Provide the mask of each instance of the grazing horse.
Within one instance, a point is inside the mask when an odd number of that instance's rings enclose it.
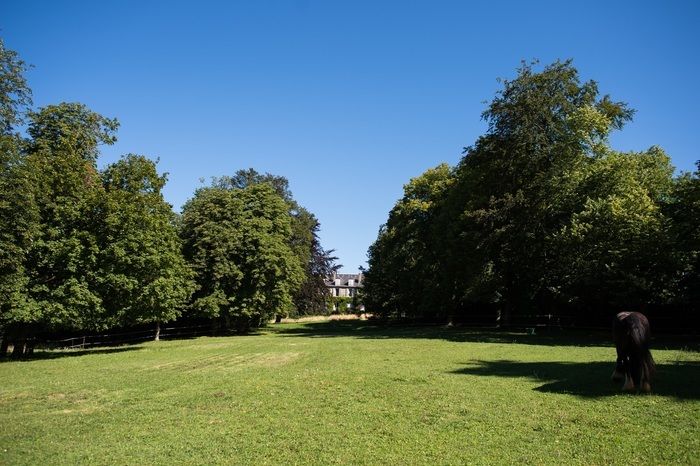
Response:
[[[650,334],[650,328],[648,320],[643,314],[636,312],[622,312],[617,314],[613,322],[613,338],[616,346],[617,354],[616,366],[612,379],[618,381],[625,380],[623,390],[628,391],[641,390],[648,393],[651,389],[651,380],[655,372],[655,364],[649,350]]]

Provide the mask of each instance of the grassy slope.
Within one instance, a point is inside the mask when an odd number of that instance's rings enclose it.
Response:
[[[700,462],[700,353],[681,349],[654,350],[660,378],[651,396],[622,395],[609,380],[615,350],[580,335],[550,338],[431,328],[380,329],[358,322],[338,323],[284,324],[256,336],[170,341],[96,351],[53,353],[51,358],[0,364],[0,464],[56,464],[369,463],[436,463],[663,464]]]

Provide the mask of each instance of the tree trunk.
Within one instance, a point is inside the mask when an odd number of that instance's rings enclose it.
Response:
[[[239,317],[236,321],[236,333],[240,335],[243,335],[248,333],[251,327],[249,319],[244,317]]]
[[[160,339],[160,323],[158,320],[156,323],[156,329],[154,341],[159,341]]]
[[[511,326],[512,318],[512,305],[508,302],[502,309],[500,315],[500,327],[507,328]]]
[[[12,356],[13,359],[21,359],[24,354],[26,341],[23,339],[18,339],[13,342],[14,343],[13,347]]]
[[[5,334],[2,337],[2,341],[0,344],[0,358],[4,358],[6,357],[9,344],[8,339],[7,340],[8,336],[9,335]]]
[[[281,323],[282,319],[282,315],[278,314],[277,314],[275,319],[275,323]]]

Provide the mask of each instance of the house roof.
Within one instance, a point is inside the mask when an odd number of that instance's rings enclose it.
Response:
[[[354,281],[352,286],[362,286],[362,280],[363,276],[360,272],[360,274],[335,274],[329,277],[325,281],[326,286],[350,286],[348,281],[352,280]],[[339,285],[336,285],[335,279],[340,279]]]

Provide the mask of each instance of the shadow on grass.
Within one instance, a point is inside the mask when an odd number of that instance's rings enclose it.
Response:
[[[26,355],[19,359],[12,358],[10,351],[6,357],[0,357],[0,363],[15,362],[24,362],[41,360],[102,354],[119,353],[123,352],[140,350],[143,344],[155,341],[150,336],[146,338],[137,338],[131,341],[118,340],[113,342],[108,341],[95,346],[85,348],[77,349],[62,348],[52,349],[40,346],[35,349],[34,353],[30,355]],[[257,329],[245,334],[227,333],[220,333],[214,334],[204,333],[197,335],[179,335],[175,334],[165,335],[161,337],[161,341],[182,341],[193,340],[204,337],[211,338],[226,338],[235,337],[239,338],[260,336],[265,334],[265,332]]]
[[[594,398],[617,395],[621,393],[621,383],[611,382],[610,377],[614,366],[613,362],[522,362],[506,360],[497,361],[473,361],[463,368],[452,372],[458,374],[497,377],[524,378],[543,383],[534,390],[547,393],[571,394],[579,397]],[[693,362],[657,364],[657,375],[652,386],[652,394],[677,398],[695,400],[700,399],[700,363]]]
[[[15,362],[30,362],[40,360],[47,360],[85,356],[94,355],[122,353],[132,351],[136,351],[141,349],[141,344],[134,344],[117,347],[87,349],[71,350],[73,349],[54,350],[46,350],[38,349],[31,355],[25,356],[20,359],[13,359],[10,357],[0,358],[0,363]]]
[[[349,337],[375,339],[421,339],[439,339],[455,342],[512,343],[545,346],[560,346],[613,347],[611,331],[597,330],[568,329],[564,330],[552,329],[538,330],[538,334],[530,335],[523,331],[507,331],[489,328],[450,327],[434,325],[409,325],[387,324],[355,320],[357,321],[333,321],[286,325],[274,325],[269,328],[272,332],[285,336],[297,336],[327,338],[336,337]],[[652,347],[659,349],[682,349],[690,351],[700,351],[700,336],[691,336],[661,335],[653,339]]]

